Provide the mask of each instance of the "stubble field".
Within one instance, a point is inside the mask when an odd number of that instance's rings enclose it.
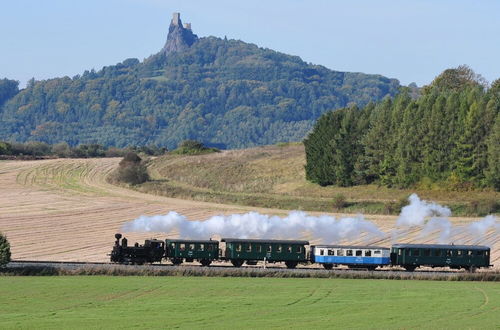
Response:
[[[283,210],[220,204],[189,200],[184,200],[152,195],[112,185],[106,182],[106,177],[117,165],[120,159],[56,159],[37,161],[0,161],[0,230],[7,235],[11,245],[13,259],[22,260],[97,261],[106,261],[114,240],[113,235],[118,232],[123,224],[141,215],[165,214],[170,211],[176,211],[191,220],[202,220],[214,215],[240,213],[252,211],[268,214],[285,216],[288,212]],[[437,233],[421,237],[419,228],[405,230],[401,235],[399,242],[435,242]],[[390,232],[393,228],[396,217],[384,215],[367,215],[366,218],[373,221],[383,232]],[[500,264],[500,244],[498,236],[493,232],[489,232],[486,239],[493,243],[492,264]],[[362,236],[355,240],[342,243],[357,244],[374,244],[388,246],[392,244],[390,236],[372,242]],[[166,238],[166,233],[128,233],[129,242],[150,237]],[[478,218],[451,218],[453,225],[462,225],[478,220]],[[456,232],[453,239],[464,241],[465,233]],[[175,237],[177,233],[169,233],[169,237]],[[293,238],[312,239],[305,236]]]

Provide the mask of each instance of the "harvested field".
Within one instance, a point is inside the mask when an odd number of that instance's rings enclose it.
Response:
[[[26,260],[95,261],[108,261],[107,255],[112,247],[114,233],[120,230],[122,224],[141,215],[164,214],[172,210],[184,215],[193,220],[201,220],[213,215],[256,211],[268,214],[285,215],[287,211],[182,200],[147,194],[112,185],[106,182],[106,176],[117,166],[119,159],[59,159],[32,161],[0,161],[0,230],[7,234],[12,247],[13,259]],[[413,229],[401,232],[399,242],[435,242],[437,234],[429,235],[424,238],[419,238],[420,230]],[[389,232],[393,227],[396,216],[367,215],[367,218],[375,222],[383,231]],[[486,240],[493,244],[492,262],[500,267],[500,238],[493,232],[489,232]],[[166,237],[161,233],[135,233],[126,235],[131,241],[152,237]],[[389,246],[392,242],[390,238],[369,242],[361,236],[358,240],[346,243],[372,243]],[[451,218],[454,225],[465,224],[477,220],[477,218]],[[463,238],[463,233],[457,232],[454,236],[457,240]]]

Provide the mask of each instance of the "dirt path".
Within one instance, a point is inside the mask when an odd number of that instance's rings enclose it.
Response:
[[[217,214],[227,214],[254,211],[269,214],[285,215],[288,211],[217,204],[183,200],[145,194],[108,184],[104,178],[117,166],[119,159],[57,159],[37,161],[0,161],[0,230],[8,235],[14,259],[77,261],[108,261],[107,255],[112,247],[114,233],[120,230],[122,224],[143,215],[165,214],[170,211],[175,211],[193,220],[201,220]],[[436,236],[419,237],[419,231],[409,230],[402,233],[399,241],[413,242],[432,241]],[[372,220],[383,230],[389,232],[394,224],[395,216],[366,216]],[[492,263],[500,264],[500,244],[498,236],[491,232],[489,238],[494,244]],[[163,238],[166,234],[158,233],[136,233],[127,235],[130,241],[153,237]],[[476,220],[471,218],[453,218],[453,224],[462,224]],[[388,238],[373,243],[389,246],[393,242]],[[460,238],[461,232],[454,235]]]

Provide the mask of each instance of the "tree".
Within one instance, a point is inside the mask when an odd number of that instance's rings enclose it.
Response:
[[[0,234],[0,267],[4,266],[10,262],[11,258],[10,245],[6,237],[1,232]]]
[[[141,158],[137,154],[133,152],[128,152],[125,156],[120,162],[118,168],[116,172],[116,178],[118,181],[134,185],[143,183],[149,180],[149,175],[148,175],[146,166],[143,163]]]
[[[500,113],[498,113],[494,125],[488,138],[488,166],[485,172],[487,183],[491,186],[495,188],[495,190],[500,191]]]

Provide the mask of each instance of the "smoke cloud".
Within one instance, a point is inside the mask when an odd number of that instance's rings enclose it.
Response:
[[[405,227],[420,226],[424,225],[425,219],[432,216],[444,217],[446,218],[451,216],[451,211],[448,207],[444,207],[438,204],[430,202],[425,201],[420,199],[417,194],[411,194],[408,199],[410,204],[402,208],[400,215],[397,220],[396,225],[399,227]]]
[[[214,216],[204,221],[190,221],[184,216],[172,211],[165,215],[151,216],[142,216],[124,225],[122,230],[126,232],[135,231],[144,231],[172,233],[178,231],[181,238],[204,239],[214,236],[242,238],[270,238],[295,239],[305,234],[309,234],[325,243],[338,243],[344,240],[353,240],[362,237],[366,239],[381,238],[385,235],[375,224],[367,220],[361,215],[354,217],[337,219],[329,215],[317,216],[311,216],[304,212],[298,211],[291,211],[287,217],[283,217],[265,215],[255,212],[251,212],[244,214],[236,214],[225,216]]]
[[[460,226],[453,226],[450,220],[451,210],[447,207],[420,199],[415,193],[409,197],[409,204],[402,209],[393,229],[388,233],[384,233],[372,222],[365,219],[363,215],[337,219],[330,215],[312,216],[300,211],[292,211],[286,217],[272,216],[251,212],[244,214],[220,215],[211,217],[203,221],[189,221],[185,216],[173,211],[165,215],[143,216],[124,224],[122,228],[123,232],[163,232],[168,234],[179,233],[180,238],[207,239],[214,236],[240,238],[262,238],[295,239],[308,235],[326,244],[356,241],[366,243],[372,241],[392,237],[392,243],[404,240],[410,228],[422,228],[415,241],[420,242],[429,242],[433,240],[442,244],[461,243],[494,245],[500,233],[500,225],[494,215],[490,215],[476,222]],[[437,234],[437,240],[431,237]]]

